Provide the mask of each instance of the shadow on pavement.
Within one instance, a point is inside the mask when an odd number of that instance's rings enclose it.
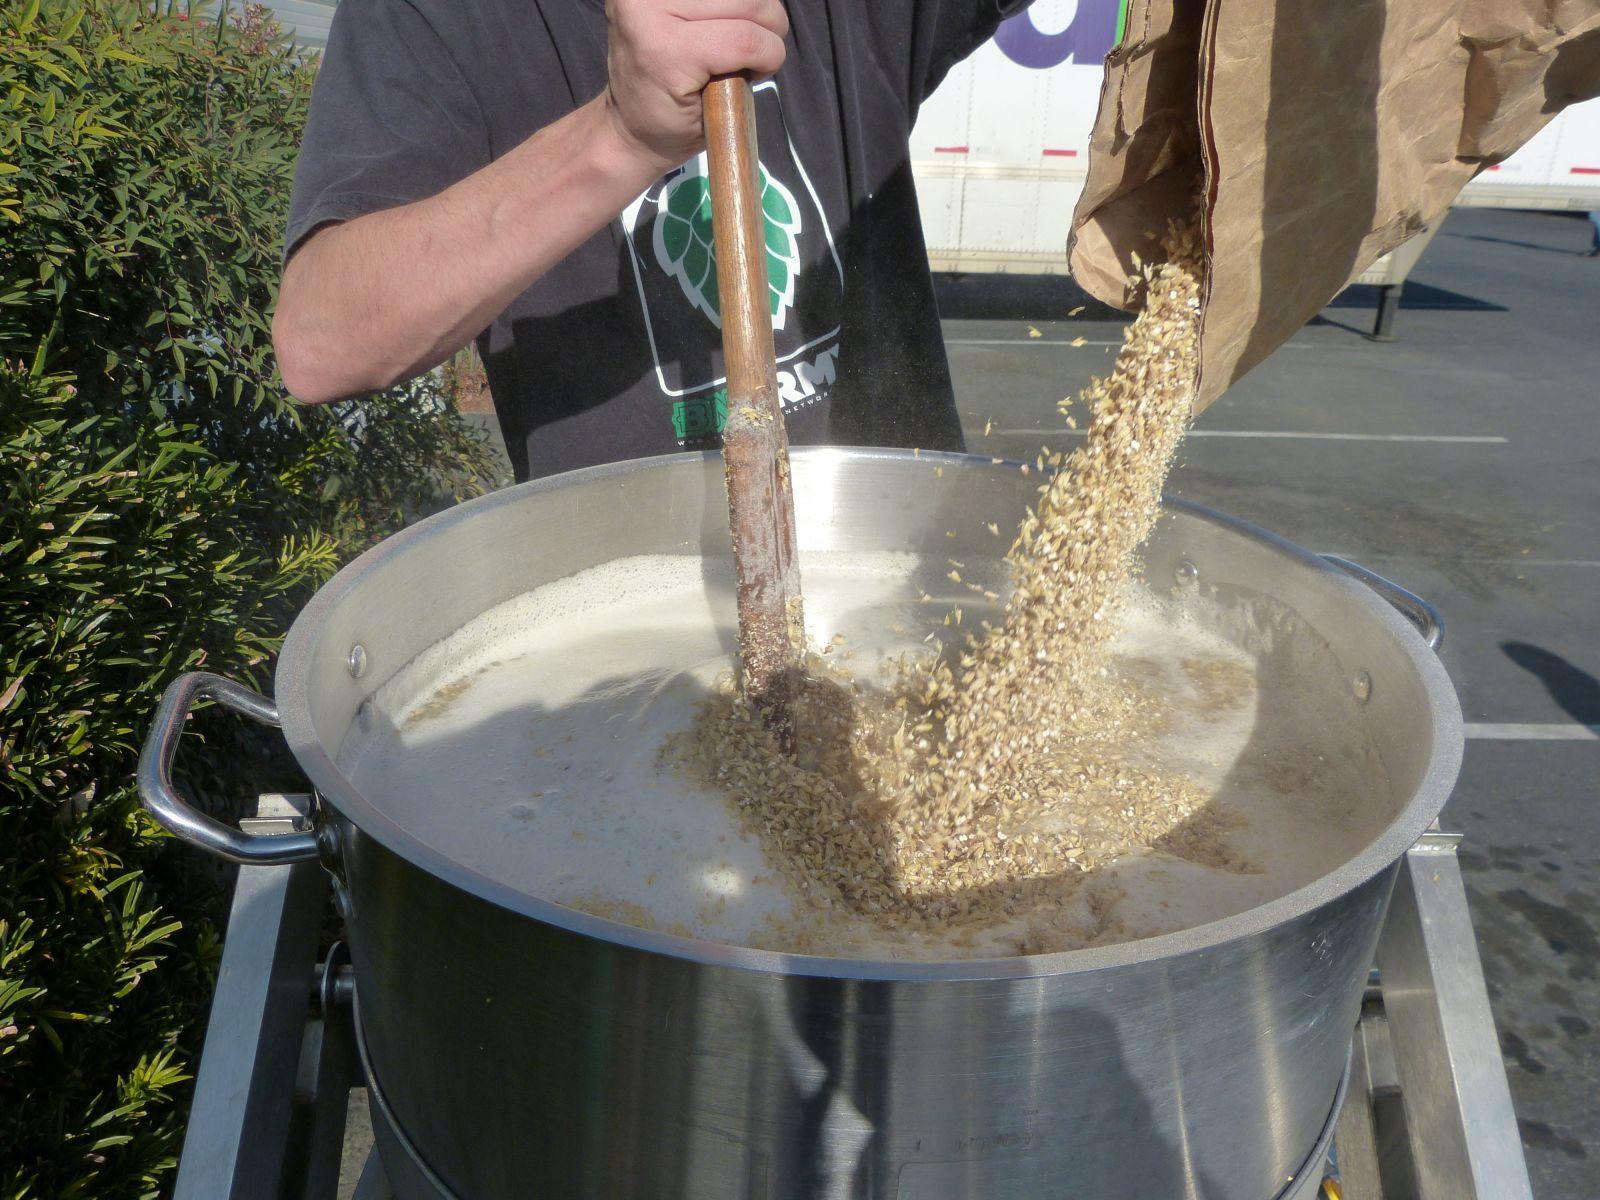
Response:
[[[1433,311],[1456,311],[1507,312],[1506,306],[1423,283],[1407,280],[1400,302],[1400,308]],[[1348,287],[1331,301],[1327,307],[1331,309],[1372,308],[1377,304],[1379,290],[1375,285],[1355,284]]]
[[[1554,652],[1523,642],[1511,641],[1502,643],[1501,648],[1508,658],[1540,680],[1553,700],[1573,719],[1582,724],[1600,724],[1600,680]]]
[[[1588,248],[1576,249],[1566,247],[1483,235],[1467,234],[1457,234],[1445,231],[1444,236],[1479,242],[1490,243],[1559,254],[1570,257],[1584,257],[1589,255]]]
[[[936,273],[933,278],[940,317],[951,319],[1064,320],[1080,309],[1075,319],[1129,321],[1132,315],[1106,305],[1090,295],[1068,275],[960,273]]]

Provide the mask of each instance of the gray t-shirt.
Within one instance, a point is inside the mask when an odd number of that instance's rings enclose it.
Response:
[[[988,38],[1020,0],[787,0],[792,28],[783,70],[755,90],[780,390],[791,442],[962,448],[929,272],[906,143],[920,103],[952,66]],[[512,303],[477,340],[517,477],[525,479],[602,462],[716,445],[726,401],[704,156],[670,173]],[[480,168],[601,91],[606,82],[606,25],[602,0],[343,0],[336,12],[296,172],[285,255],[320,225],[429,197]]]

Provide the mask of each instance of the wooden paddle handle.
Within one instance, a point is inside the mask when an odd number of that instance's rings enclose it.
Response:
[[[736,575],[741,686],[787,750],[794,750],[793,704],[803,633],[788,446],[777,383],[753,99],[749,82],[741,76],[713,79],[703,94],[711,192],[712,217],[727,385],[723,444]]]

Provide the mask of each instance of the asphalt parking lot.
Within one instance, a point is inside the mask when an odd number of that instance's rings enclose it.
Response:
[[[1444,660],[1460,694],[1469,736],[1465,767],[1444,822],[1466,834],[1461,854],[1493,1007],[1538,1200],[1588,1200],[1600,1191],[1600,820],[1600,288],[1600,259],[1585,258],[1590,226],[1576,215],[1457,209],[1411,275],[1391,345],[1368,341],[1375,297],[1365,288],[1344,295],[1203,415],[1183,450],[1170,490],[1259,523],[1309,548],[1354,558],[1430,599],[1446,617]],[[969,278],[942,283],[950,359],[971,450],[1029,458],[1059,425],[1054,404],[1109,364],[1122,322],[1103,309],[1064,321],[1077,300],[1064,285]]]
[[[1392,345],[1369,341],[1376,297],[1369,288],[1349,291],[1204,414],[1184,448],[1169,490],[1261,524],[1308,548],[1356,559],[1433,601],[1447,622],[1443,659],[1460,695],[1469,737],[1463,774],[1443,820],[1466,836],[1460,857],[1537,1200],[1592,1200],[1600,1185],[1600,738],[1600,259],[1586,258],[1591,226],[1579,215],[1463,209],[1453,212],[1409,279]],[[1067,279],[972,277],[939,280],[947,346],[970,450],[1031,459],[1043,441],[1059,445],[1057,401],[1109,366],[1125,318],[1097,306],[1068,318],[1086,300]]]

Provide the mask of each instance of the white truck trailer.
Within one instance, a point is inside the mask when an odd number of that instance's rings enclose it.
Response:
[[[1067,273],[1065,246],[1071,215],[1083,186],[1089,138],[1098,103],[1104,57],[1120,38],[1121,0],[1037,0],[1028,10],[1005,21],[994,38],[954,70],[925,104],[912,136],[913,164],[931,265],[936,271],[1046,274]],[[1510,159],[1484,172],[1463,191],[1457,205],[1600,211],[1600,99],[1568,108]],[[1377,263],[1357,281],[1381,288],[1373,337],[1386,341],[1405,277],[1436,230],[1431,227]]]

